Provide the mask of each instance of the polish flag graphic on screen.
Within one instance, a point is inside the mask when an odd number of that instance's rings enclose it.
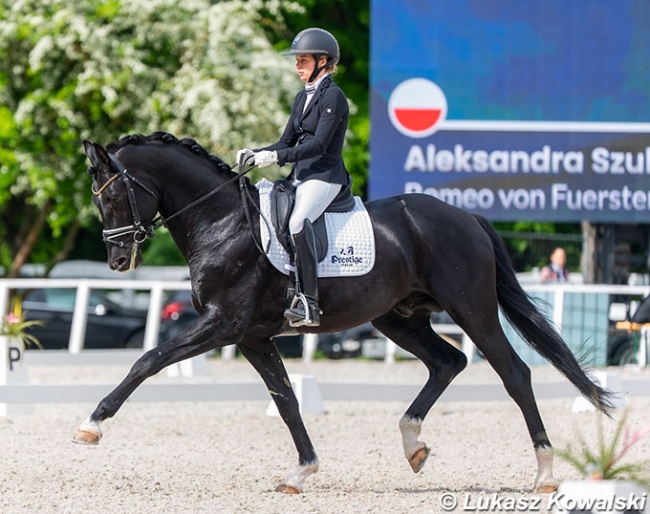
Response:
[[[413,138],[423,138],[431,135],[439,129],[447,114],[447,102],[443,91],[432,81],[422,78],[412,78],[401,83],[392,91],[388,104],[388,108],[390,119],[393,125],[400,133]]]

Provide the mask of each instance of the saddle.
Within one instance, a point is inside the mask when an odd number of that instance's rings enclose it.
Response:
[[[374,232],[369,214],[360,198],[351,196],[349,185],[342,190],[332,204],[315,225],[318,253],[318,278],[361,276],[372,270],[375,260]],[[256,185],[259,194],[260,216],[260,240],[268,259],[275,268],[286,275],[293,271],[292,254],[288,227],[290,215],[294,204],[295,186],[285,179],[274,183],[262,178]]]
[[[286,179],[280,179],[274,182],[271,192],[271,220],[279,242],[284,249],[292,256],[293,252],[290,242],[289,221],[295,203],[296,186],[290,181]],[[325,211],[313,224],[316,253],[318,262],[322,262],[327,255],[329,244],[324,213],[343,213],[352,211],[355,207],[356,203],[351,191],[351,181],[348,181]]]

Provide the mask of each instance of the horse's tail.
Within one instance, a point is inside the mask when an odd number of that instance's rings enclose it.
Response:
[[[474,215],[492,240],[496,260],[497,274],[497,295],[499,304],[508,320],[526,342],[551,363],[597,408],[606,413],[613,407],[611,400],[611,392],[594,383],[586,374],[569,348],[553,326],[534,304],[530,297],[519,284],[505,248],[499,236],[488,220],[479,215]]]

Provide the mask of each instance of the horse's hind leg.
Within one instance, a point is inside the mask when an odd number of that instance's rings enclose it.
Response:
[[[318,471],[319,467],[318,459],[300,414],[298,401],[291,386],[287,372],[275,344],[271,341],[265,341],[256,344],[244,343],[237,345],[240,351],[260,374],[265,383],[282,419],[288,427],[299,455],[299,466],[286,476],[275,490],[279,492],[294,494],[303,493],[303,481],[312,474]]]
[[[422,422],[433,405],[441,395],[455,376],[465,368],[467,360],[464,354],[455,348],[433,331],[428,315],[406,318],[391,313],[373,321],[373,325],[394,342],[420,359],[429,370],[429,377],[423,388],[404,414],[399,423],[405,455],[412,469],[416,473],[420,471],[428,458],[430,451],[424,442],[418,440],[421,430]]]
[[[513,349],[503,331],[495,311],[491,320],[485,320],[479,326],[474,318],[472,323],[460,325],[465,331],[500,377],[508,393],[522,411],[533,444],[538,465],[538,469],[533,491],[544,493],[554,492],[559,487],[552,473],[553,459],[553,451],[537,406],[532,387],[530,369],[520,358]]]

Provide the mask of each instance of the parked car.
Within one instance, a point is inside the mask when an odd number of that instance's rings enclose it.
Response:
[[[164,303],[161,313],[161,318],[159,342],[165,341],[175,336],[184,329],[198,317],[198,313],[194,308],[191,301],[191,290],[175,290],[169,295]],[[276,345],[281,354],[285,357],[292,358],[296,358],[301,357],[303,348],[301,335],[293,336],[280,336],[275,338]]]
[[[318,349],[331,359],[363,357],[371,359],[385,359],[387,338],[368,322],[351,329],[339,332],[323,334],[319,336]],[[453,321],[446,312],[433,312],[431,316],[431,323],[454,325]],[[441,337],[460,350],[462,343],[462,334],[456,334],[450,335],[442,334]],[[412,354],[398,346],[395,351],[396,358],[409,359],[415,358]]]
[[[319,337],[318,350],[322,352],[331,359],[352,358],[361,357],[369,359],[385,359],[389,340],[368,322],[358,326],[341,332],[322,334]],[[398,346],[395,349],[395,357],[405,359],[411,359],[415,356]]]
[[[161,318],[159,338],[159,343],[170,339],[176,335],[196,319],[198,315],[191,302],[191,290],[176,290],[171,292],[164,302],[161,312]]]
[[[378,339],[384,337],[369,322],[348,330],[332,333],[320,334],[317,349],[322,352],[330,359],[355,358],[363,355],[363,346],[365,341],[372,341],[371,355],[367,357],[376,357],[377,352],[375,347]],[[385,352],[385,346],[383,351]]]
[[[607,362],[609,366],[632,364],[639,364],[638,359],[638,354],[641,334],[637,331],[630,331],[614,328],[616,321],[630,320],[633,323],[643,324],[650,323],[650,295],[641,301],[631,317],[629,315],[629,305],[617,304],[625,307],[626,314],[619,319],[611,313],[612,309],[610,307],[610,329],[608,346],[607,351]]]
[[[91,290],[89,296],[88,315],[84,345],[85,349],[138,348],[143,346],[147,312],[123,308],[99,291]],[[39,340],[44,349],[68,349],[74,308],[76,297],[76,288],[45,288],[43,289],[32,289],[22,292],[22,309],[27,320],[41,320],[44,326],[31,326],[28,331]]]

